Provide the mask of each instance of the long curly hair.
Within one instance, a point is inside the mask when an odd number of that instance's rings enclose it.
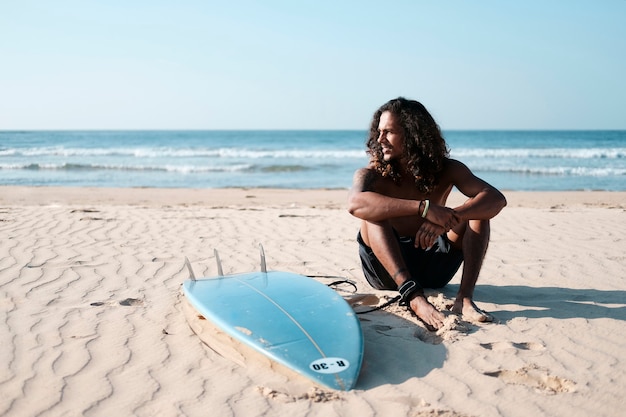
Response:
[[[401,170],[398,161],[385,161],[383,156],[382,147],[378,142],[379,134],[378,128],[381,116],[384,112],[388,111],[396,117],[402,129],[402,135],[404,139],[404,153],[401,158],[406,164],[408,170],[413,176],[417,189],[421,192],[427,194],[431,192],[437,184],[438,174],[442,171],[449,152],[447,145],[436,122],[427,110],[420,102],[399,97],[389,101],[383,105],[374,113],[367,142],[367,152],[370,156],[370,161],[376,171],[384,177],[389,177],[396,183],[400,183],[403,179]]]

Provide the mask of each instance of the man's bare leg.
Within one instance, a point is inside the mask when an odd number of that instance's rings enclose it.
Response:
[[[478,308],[473,301],[473,296],[474,290],[486,253],[490,236],[490,227],[489,220],[470,220],[466,226],[462,236],[462,248],[464,257],[461,284],[452,311],[463,316],[470,321],[483,322],[492,322],[494,317]]]
[[[376,256],[383,266],[389,273],[399,287],[405,281],[411,278],[401,253],[400,247],[396,239],[393,229],[389,223],[384,222],[362,222],[361,231],[361,235],[364,241],[373,251]],[[428,301],[422,292],[410,301],[410,307],[415,314],[428,326],[437,329],[442,327],[445,316],[430,303]]]

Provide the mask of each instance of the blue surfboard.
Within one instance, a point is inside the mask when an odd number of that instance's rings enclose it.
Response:
[[[263,255],[262,271],[197,279],[193,276],[183,283],[183,291],[190,304],[203,316],[218,328],[236,340],[267,356],[272,360],[324,386],[339,390],[349,390],[354,387],[360,371],[363,355],[363,339],[360,324],[353,310],[343,298],[328,286],[303,275],[279,271],[265,271]],[[220,274],[221,266],[216,252]]]

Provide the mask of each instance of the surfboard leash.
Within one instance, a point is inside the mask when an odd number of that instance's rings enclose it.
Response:
[[[381,305],[368,310],[357,312],[355,313],[358,314],[363,314],[370,313],[376,311],[381,310],[399,301],[401,297],[397,296],[382,304]]]
[[[350,280],[340,276],[326,275],[306,275],[307,277],[312,278],[335,279],[340,279],[325,285],[335,290],[339,291],[350,292],[348,291],[337,287],[342,284],[348,284],[354,289],[349,293],[354,294],[357,292],[357,288],[356,283]]]
[[[338,291],[347,291],[338,288],[339,285],[344,284],[349,284],[354,290],[350,293],[355,294],[358,289],[355,282],[352,281],[339,276],[317,275],[307,275],[308,277],[313,278],[339,278],[341,279],[330,283],[326,285]],[[356,314],[363,314],[370,313],[376,311],[381,310],[401,300],[401,296],[397,296],[380,305],[368,310],[356,312]]]

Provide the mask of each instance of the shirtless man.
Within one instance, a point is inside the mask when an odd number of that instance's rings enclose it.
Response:
[[[365,277],[374,288],[400,291],[401,303],[407,305],[430,329],[439,329],[443,324],[444,315],[425,299],[423,288],[441,288],[449,282],[463,262],[461,283],[452,310],[469,320],[483,322],[493,320],[492,316],[478,308],[473,301],[473,293],[488,245],[490,233],[490,219],[497,215],[506,204],[506,199],[499,191],[475,175],[461,162],[448,158],[448,148],[437,124],[421,103],[399,97],[386,103],[374,114],[367,143],[370,165],[355,172],[347,209],[354,216],[362,220],[358,238],[360,255]],[[454,209],[445,206],[453,186],[470,199]]]

